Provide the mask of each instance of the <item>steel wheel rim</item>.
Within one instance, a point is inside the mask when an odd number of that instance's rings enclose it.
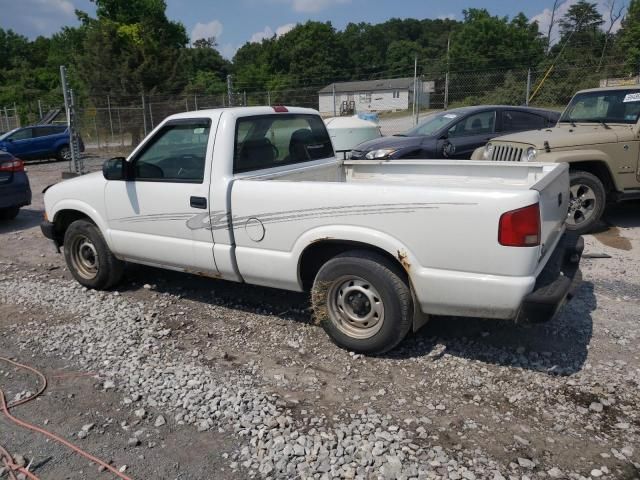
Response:
[[[328,304],[330,312],[330,320],[343,334],[356,339],[364,339],[372,337],[380,331],[384,322],[384,305],[381,297],[377,290],[371,283],[360,277],[349,275],[341,277],[333,282],[328,292]]]
[[[570,187],[570,197],[567,223],[576,226],[584,223],[590,220],[595,213],[596,201],[595,193],[592,188],[584,184],[575,184]]]
[[[73,267],[78,274],[83,278],[87,280],[92,280],[98,275],[98,255],[95,246],[87,236],[82,235],[74,238],[70,248],[70,259]]]

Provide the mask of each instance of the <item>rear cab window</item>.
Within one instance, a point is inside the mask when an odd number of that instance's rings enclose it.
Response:
[[[286,165],[294,164],[334,157],[333,147],[324,123],[319,116],[307,114],[285,114],[281,114],[250,116],[238,118],[236,124],[234,152],[234,173],[240,173]]]

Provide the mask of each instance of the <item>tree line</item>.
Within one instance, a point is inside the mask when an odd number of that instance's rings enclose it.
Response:
[[[4,62],[0,74],[0,104],[32,105],[38,98],[51,104],[60,103],[59,65],[67,65],[73,87],[81,98],[124,98],[143,95],[220,94],[226,92],[228,75],[232,75],[235,89],[251,91],[282,91],[306,88],[316,91],[330,82],[395,77],[412,75],[416,57],[420,74],[428,78],[441,78],[446,71],[452,72],[452,86],[466,72],[476,72],[481,92],[473,101],[510,100],[510,95],[521,97],[521,81],[510,77],[508,71],[532,69],[543,72],[555,68],[582,67],[545,87],[546,95],[565,95],[585,84],[585,71],[601,77],[612,73],[611,65],[615,65],[615,75],[629,76],[637,74],[640,64],[640,0],[631,0],[628,5],[609,0],[607,13],[603,16],[592,2],[582,0],[572,5],[562,17],[555,19],[559,1],[554,1],[554,22],[559,30],[558,38],[552,39],[552,29],[546,35],[540,34],[538,25],[521,13],[512,18],[493,15],[486,9],[466,9],[461,19],[391,19],[380,24],[350,23],[340,31],[329,22],[310,21],[296,26],[286,34],[265,39],[258,43],[244,43],[230,62],[219,53],[215,38],[199,39],[191,44],[184,25],[167,18],[165,0],[93,0],[96,5],[95,16],[77,10],[80,26],[63,28],[52,36],[31,40],[10,30],[0,29],[0,50],[4,52]],[[610,25],[621,19],[621,28],[614,32]]]

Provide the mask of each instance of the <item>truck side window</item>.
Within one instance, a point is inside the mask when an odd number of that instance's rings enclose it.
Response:
[[[244,172],[333,157],[334,155],[332,144],[323,121],[315,115],[297,114],[276,114],[238,118],[236,125],[235,145],[234,154],[234,173]]]
[[[202,183],[204,175],[207,145],[209,137],[210,125],[210,120],[191,120],[187,122],[183,121],[169,122],[149,141],[133,161],[134,178],[138,181],[152,181]]]

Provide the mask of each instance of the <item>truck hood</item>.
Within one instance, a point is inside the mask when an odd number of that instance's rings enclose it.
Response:
[[[614,143],[619,141],[618,133],[627,132],[629,127],[612,126],[608,129],[600,125],[587,124],[577,124],[575,128],[568,124],[560,126],[541,130],[522,132],[503,136],[495,139],[496,142],[513,143],[519,143],[531,145],[538,149],[544,149],[546,141],[551,149],[590,145],[608,143]]]

